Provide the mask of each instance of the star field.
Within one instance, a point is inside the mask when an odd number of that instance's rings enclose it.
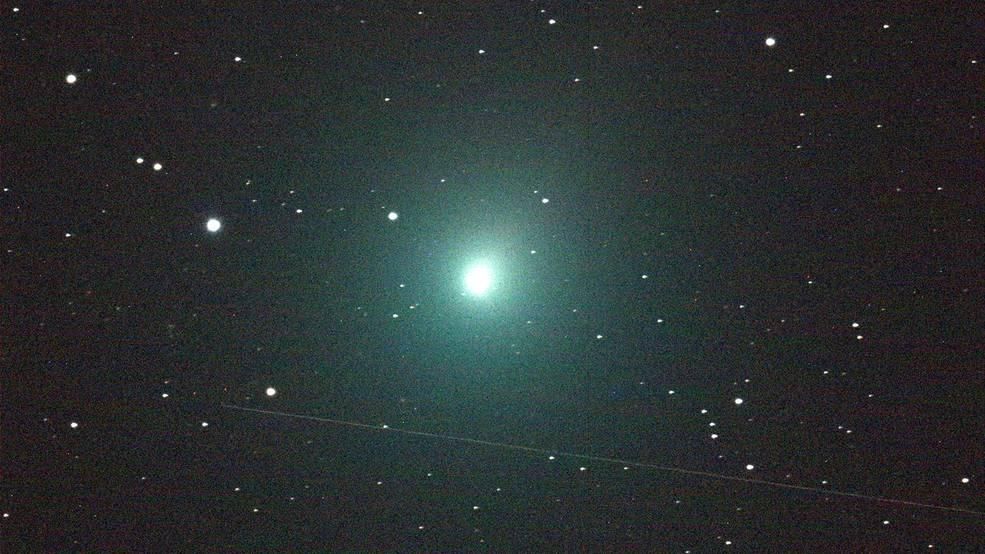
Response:
[[[270,551],[971,552],[985,549],[985,224],[983,135],[985,12],[975,5],[787,3],[338,2],[273,5],[19,5],[3,8],[5,143],[0,161],[3,272],[0,538],[3,551]]]

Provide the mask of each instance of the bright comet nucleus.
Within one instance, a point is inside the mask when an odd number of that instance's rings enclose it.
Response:
[[[465,285],[468,292],[475,296],[482,296],[486,294],[491,287],[493,280],[492,271],[488,265],[484,263],[480,263],[469,268],[465,276]]]

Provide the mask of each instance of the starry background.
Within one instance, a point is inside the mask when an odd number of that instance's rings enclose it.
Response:
[[[195,3],[191,5],[27,3],[3,7],[2,252],[2,543],[4,552],[96,550],[687,551],[980,551],[985,548],[985,376],[983,294],[983,10],[972,3],[826,2],[509,2]],[[223,408],[223,403],[804,486],[805,491],[566,457]],[[482,258],[494,267],[494,289],[481,298],[463,294],[464,270]],[[827,494],[827,489],[970,510],[958,512]]]

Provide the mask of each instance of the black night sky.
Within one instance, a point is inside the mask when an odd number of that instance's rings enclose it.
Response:
[[[0,155],[0,351],[2,426],[2,552],[132,551],[667,552],[985,552],[985,148],[985,9],[973,2],[514,2],[28,2],[1,7],[3,139]]]

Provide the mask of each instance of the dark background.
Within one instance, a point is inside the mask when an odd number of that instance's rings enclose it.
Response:
[[[2,551],[472,551],[979,551],[985,548],[985,378],[983,288],[985,13],[973,3],[791,2],[514,2],[168,3],[24,3],[2,7],[2,127],[0,215],[2,316]],[[574,458],[226,409],[224,403],[804,486],[803,491]],[[497,287],[484,299],[462,295],[464,268],[481,257],[493,261]],[[961,509],[965,512],[823,493],[825,489]],[[210,216],[223,221],[218,234],[204,229]]]

